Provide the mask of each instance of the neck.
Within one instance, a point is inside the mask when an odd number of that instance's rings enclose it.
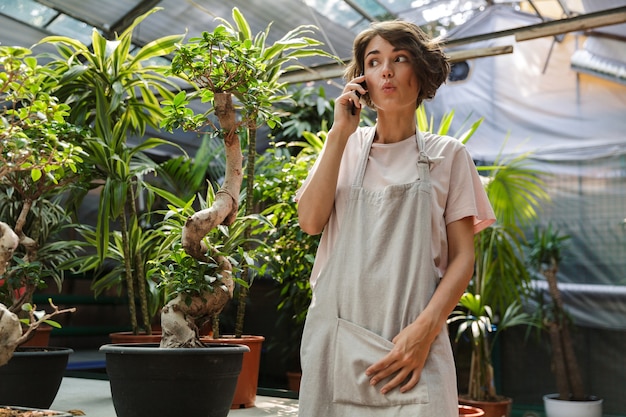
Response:
[[[411,114],[400,114],[394,113],[392,117],[383,113],[378,114],[376,125],[375,142],[380,143],[395,143],[403,140],[415,134],[417,129],[415,112],[411,112]]]

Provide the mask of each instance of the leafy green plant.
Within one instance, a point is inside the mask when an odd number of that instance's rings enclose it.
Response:
[[[223,138],[225,151],[226,167],[222,188],[216,192],[216,200],[211,207],[193,214],[188,220],[182,235],[184,249],[192,256],[201,261],[206,255],[207,246],[205,239],[209,232],[220,224],[230,225],[238,216],[240,194],[244,176],[241,137],[247,142],[246,190],[245,215],[252,214],[255,206],[253,202],[257,128],[264,123],[273,129],[281,120],[272,106],[286,97],[284,85],[278,80],[286,70],[298,66],[297,59],[318,55],[330,55],[318,48],[320,42],[307,36],[313,26],[300,26],[289,32],[272,44],[267,43],[271,24],[262,32],[253,34],[247,21],[238,9],[234,8],[232,12],[233,24],[219,17],[220,24],[211,32],[206,32],[180,46],[172,62],[172,73],[187,80],[194,89],[188,93],[179,93],[174,99],[163,102],[167,115],[161,126],[167,129],[182,127],[187,130],[201,131],[207,127],[211,135]],[[235,336],[242,336],[247,292],[252,280],[245,267],[241,278],[246,283],[240,286],[239,291]],[[194,98],[210,104],[209,108],[204,114],[195,114],[188,106]],[[237,121],[235,104],[237,104],[240,117]],[[246,230],[246,238],[250,237],[252,230]],[[217,117],[218,123],[214,122],[211,116]]]
[[[459,302],[460,309],[455,310],[448,320],[448,324],[459,323],[455,340],[458,341],[463,335],[467,335],[471,342],[472,354],[468,394],[470,399],[480,401],[495,401],[499,399],[494,383],[494,372],[492,362],[492,351],[498,335],[504,330],[514,326],[524,325],[531,326],[535,324],[532,316],[523,311],[520,303],[514,302],[507,307],[501,317],[496,317],[490,306],[485,304],[484,299],[480,294],[464,293]]]
[[[161,212],[163,218],[154,230],[159,239],[159,244],[155,251],[148,274],[163,290],[166,304],[164,312],[172,305],[173,314],[177,314],[179,308],[175,306],[181,301],[188,307],[194,303],[198,310],[186,312],[185,320],[195,323],[194,333],[186,332],[190,345],[198,337],[196,329],[202,327],[205,321],[216,320],[220,310],[208,315],[200,305],[211,304],[217,299],[232,295],[234,283],[245,284],[241,277],[242,268],[251,268],[263,273],[265,266],[257,267],[254,252],[259,249],[246,250],[247,244],[252,243],[256,249],[266,244],[261,240],[249,236],[246,232],[249,228],[259,224],[271,227],[271,223],[261,215],[256,214],[245,216],[241,213],[233,223],[227,226],[221,225],[211,231],[205,241],[207,248],[206,256],[200,261],[187,253],[182,246],[182,234],[188,217],[194,213],[196,209],[204,210],[215,202],[216,195],[213,186],[209,183],[204,198],[199,194],[187,200],[182,199],[173,194],[162,189],[153,188],[154,192],[167,201],[169,207]],[[168,333],[165,325],[163,337],[166,344],[172,335]],[[214,325],[214,337],[219,337],[219,328]]]
[[[40,42],[55,45],[58,53],[50,55],[48,64],[58,85],[55,92],[61,100],[71,106],[68,120],[93,128],[94,139],[84,144],[88,157],[85,161],[95,168],[92,177],[92,186],[100,189],[100,200],[95,232],[90,236],[98,257],[96,263],[89,263],[90,267],[105,267],[108,261],[114,261],[116,274],[106,273],[94,282],[94,290],[98,293],[107,288],[117,286],[126,290],[133,333],[142,330],[150,334],[153,309],[148,309],[149,293],[145,275],[145,268],[151,239],[140,223],[141,212],[136,203],[140,195],[144,196],[149,211],[153,197],[145,186],[146,178],[156,170],[156,163],[146,155],[146,151],[171,142],[156,138],[148,138],[134,147],[127,141],[130,136],[143,137],[148,126],[158,128],[163,115],[158,99],[172,99],[178,87],[165,75],[170,66],[155,64],[158,58],[165,57],[175,49],[175,45],[183,39],[182,35],[170,35],[154,40],[133,52],[133,32],[142,21],[159,9],[155,8],[139,17],[114,40],[107,40],[94,29],[90,46],[70,37],[56,36],[46,37]],[[84,196],[84,192],[74,196],[70,203],[77,206]],[[112,221],[117,221],[120,233],[111,233]],[[139,310],[134,302],[139,299]]]
[[[60,207],[51,201],[51,196],[58,195],[80,183],[81,176],[88,170],[83,163],[84,153],[79,142],[85,132],[67,121],[69,106],[62,104],[54,94],[55,85],[48,68],[40,65],[29,49],[1,46],[0,51],[0,146],[0,258],[0,326],[4,339],[0,352],[0,365],[9,360],[16,346],[26,340],[37,327],[50,317],[73,309],[60,310],[53,305],[54,311],[39,319],[33,316],[32,296],[35,291],[46,284],[46,277],[51,276],[59,286],[63,276],[59,269],[55,269],[65,256],[71,256],[76,247],[70,245],[48,245],[51,230],[62,225],[66,218]],[[29,322],[23,329],[16,314]]]
[[[295,198],[296,192],[306,177],[322,147],[327,132],[314,133],[304,131],[304,141],[290,141],[290,145],[299,147],[300,152],[294,157],[283,147],[271,147],[261,158],[255,180],[255,201],[261,202],[262,212],[274,226],[269,230],[265,231],[267,244],[260,249],[269,274],[277,282],[279,323],[287,328],[287,340],[278,340],[277,344],[282,350],[282,356],[293,370],[299,371],[299,347],[305,319],[312,296],[312,292],[309,281],[320,237],[304,233],[299,226]]]
[[[530,265],[543,275],[548,284],[548,291],[551,301],[547,306],[541,303],[536,316],[541,328],[548,333],[551,347],[552,368],[555,376],[560,400],[577,400],[581,401],[586,399],[580,368],[575,352],[570,330],[571,320],[565,308],[560,290],[558,286],[558,269],[563,256],[562,252],[570,236],[562,234],[550,224],[544,228],[536,226],[534,230],[532,239],[527,243],[529,249],[528,260]]]

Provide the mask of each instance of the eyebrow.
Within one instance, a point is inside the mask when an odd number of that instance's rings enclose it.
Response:
[[[365,59],[366,58],[370,55],[375,55],[380,54],[380,51],[375,49],[369,52],[365,55]],[[393,52],[407,51],[407,49],[394,47],[392,51]]]

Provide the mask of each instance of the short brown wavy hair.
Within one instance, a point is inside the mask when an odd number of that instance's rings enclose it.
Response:
[[[376,36],[380,36],[396,48],[408,51],[412,58],[414,71],[420,84],[420,92],[417,99],[416,108],[426,99],[432,99],[438,89],[446,80],[450,71],[450,64],[438,40],[431,38],[416,25],[407,21],[393,20],[395,21],[374,22],[366,29],[357,35],[353,43],[353,49],[352,60],[348,65],[343,77],[348,81],[364,73],[364,60],[365,50],[370,41]],[[367,93],[363,98],[366,104],[370,107],[375,108]]]

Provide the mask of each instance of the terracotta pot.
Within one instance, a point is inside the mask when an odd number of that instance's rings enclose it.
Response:
[[[203,348],[160,348],[158,343],[132,344],[110,344],[101,346],[100,350],[106,354],[106,367],[111,389],[113,403],[117,417],[155,416],[166,417],[194,416],[213,417],[226,417],[229,413],[244,354],[249,349],[244,345],[212,343]]]
[[[160,343],[161,339],[161,330],[157,331],[153,331],[152,334],[148,335],[144,333],[135,334],[131,331],[125,332],[120,332],[110,333],[109,336],[112,344],[142,343]]]
[[[472,400],[463,395],[459,397],[459,404],[466,405],[478,408],[484,411],[484,417],[508,417],[511,415],[512,405],[512,399],[507,397],[501,397],[495,401],[478,401]]]
[[[482,409],[476,407],[465,405],[460,405],[458,406],[459,412],[459,416],[470,417],[482,417],[486,414],[485,413]]]
[[[28,347],[42,347],[49,346],[50,336],[52,329],[52,327],[48,325],[40,325],[33,333],[32,337],[28,340],[19,346]]]
[[[233,336],[223,336],[217,339],[213,339],[209,337],[201,337],[202,343],[216,343],[239,344],[247,346],[251,351],[244,353],[243,358],[242,370],[238,378],[237,385],[231,408],[236,409],[254,407],[257,393],[262,344],[265,339],[263,336],[257,336],[245,335],[240,338],[236,338]]]
[[[297,372],[293,371],[289,371],[287,372],[288,386],[289,390],[297,392],[299,392],[300,388],[300,384],[302,376],[302,372],[300,371]]]

